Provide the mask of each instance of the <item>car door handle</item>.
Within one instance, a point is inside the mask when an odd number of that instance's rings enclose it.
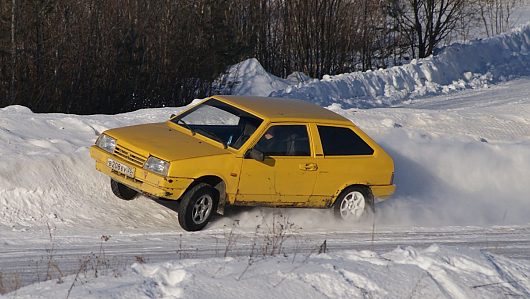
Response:
[[[299,165],[299,169],[306,171],[316,171],[318,169],[318,165],[315,163],[304,163],[306,164],[301,164]]]

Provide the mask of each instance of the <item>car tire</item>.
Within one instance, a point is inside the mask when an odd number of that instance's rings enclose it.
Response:
[[[127,200],[128,201],[134,199],[138,194],[138,192],[130,188],[123,184],[111,179],[111,189],[114,195],[123,200]]]
[[[369,188],[361,186],[351,186],[342,191],[335,202],[334,207],[334,214],[339,219],[347,221],[359,221],[369,213],[374,211],[374,198]]]
[[[211,186],[205,183],[198,183],[185,192],[181,199],[178,209],[178,220],[181,227],[187,231],[199,231],[205,227],[217,209],[219,194],[217,190]]]

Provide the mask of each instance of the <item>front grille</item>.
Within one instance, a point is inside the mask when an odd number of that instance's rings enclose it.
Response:
[[[140,167],[143,167],[144,164],[148,158],[125,148],[119,145],[116,145],[114,152],[115,155]]]

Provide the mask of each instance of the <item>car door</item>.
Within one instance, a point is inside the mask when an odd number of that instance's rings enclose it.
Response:
[[[371,172],[375,171],[370,163],[374,150],[356,133],[352,127],[322,124],[317,124],[315,129],[317,130],[320,141],[316,155],[319,168],[313,195],[315,201],[320,198],[328,198],[332,196],[343,187],[348,182],[354,181],[358,183],[364,183],[370,176]],[[324,200],[322,203],[328,204]]]
[[[236,203],[261,203],[265,205],[282,206],[303,205],[307,203],[312,193],[316,178],[317,165],[311,151],[311,141],[307,125],[303,124],[272,124],[265,132],[254,146],[256,150],[263,152],[265,157],[264,161],[258,161],[248,158],[243,160],[238,191],[236,198]]]

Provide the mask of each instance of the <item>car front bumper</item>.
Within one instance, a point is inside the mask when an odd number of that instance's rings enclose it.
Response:
[[[109,153],[94,145],[90,147],[90,154],[92,158],[96,160],[96,169],[101,172],[109,176],[113,179],[131,188],[147,195],[156,197],[176,200],[180,198],[184,192],[194,180],[191,178],[185,178],[167,177],[155,174],[137,166],[115,155]],[[109,158],[119,162],[127,166],[135,169],[134,178],[126,176],[108,167],[106,163]]]

